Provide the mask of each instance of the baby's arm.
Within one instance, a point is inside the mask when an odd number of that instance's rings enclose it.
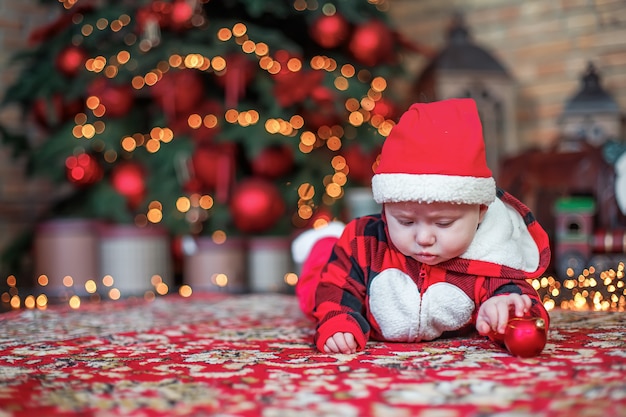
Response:
[[[516,317],[521,317],[528,312],[532,305],[532,301],[528,295],[524,294],[509,293],[505,295],[497,295],[488,299],[480,306],[476,320],[476,329],[482,335],[486,335],[493,331],[504,335],[510,316],[510,312],[512,309]]]
[[[338,353],[351,354],[356,352],[358,346],[354,336],[352,333],[343,332],[339,332],[334,334],[325,341],[324,348],[324,352],[329,353]]]

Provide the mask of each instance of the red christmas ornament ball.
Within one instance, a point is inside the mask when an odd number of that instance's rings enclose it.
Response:
[[[128,85],[112,83],[103,78],[96,78],[88,88],[87,91],[90,96],[96,96],[100,100],[100,104],[104,106],[106,110],[106,115],[113,117],[121,117],[127,114],[131,109],[134,103],[134,95],[132,87]]]
[[[386,119],[395,119],[398,113],[397,107],[390,101],[383,98],[376,102],[374,107],[371,113],[375,115],[383,117]]]
[[[194,11],[188,1],[184,0],[178,0],[171,4],[171,9],[169,19],[170,26],[175,30],[181,30],[186,29],[194,13]]]
[[[83,66],[87,58],[87,55],[84,49],[78,46],[71,45],[61,50],[61,51],[56,58],[55,63],[56,68],[63,74],[68,77],[75,77],[77,74]]]
[[[203,187],[207,189],[214,189],[217,185],[219,174],[220,159],[224,153],[219,148],[213,147],[198,147],[191,156],[191,162],[193,170],[193,177],[198,180]]]
[[[151,91],[155,99],[168,116],[182,115],[187,116],[197,109],[204,97],[204,85],[201,74],[196,70],[188,69],[182,70],[172,70],[164,74],[161,80],[152,86]]]
[[[187,136],[192,138],[197,146],[210,146],[214,138],[221,130],[220,120],[219,119],[224,112],[223,107],[218,101],[208,100],[197,105],[193,113],[200,116],[199,124],[193,124],[198,122],[190,120],[189,114],[184,114],[170,115],[169,126],[173,131],[175,136]]]
[[[312,130],[316,130],[323,126],[331,126],[340,123],[341,114],[337,112],[336,105],[338,98],[329,88],[320,85],[314,88],[310,94],[310,98],[312,99],[313,105],[305,108],[302,111],[302,115],[308,128]]]
[[[285,204],[277,187],[272,183],[266,180],[258,178],[250,178],[240,182],[233,192],[229,206],[233,221],[237,229],[245,233],[261,233],[266,231],[276,224],[285,211]]]
[[[392,32],[380,21],[376,20],[372,20],[356,28],[352,35],[349,44],[349,49],[352,54],[358,61],[367,66],[374,66],[379,64],[385,60],[390,54],[392,50],[394,41]]]
[[[292,170],[294,161],[293,150],[287,146],[271,146],[263,149],[252,161],[252,170],[255,175],[271,179],[275,179],[287,174]]]
[[[327,16],[325,15],[317,19],[312,25],[310,29],[310,36],[314,41],[324,48],[331,49],[339,46],[346,41],[349,35],[349,25],[346,19],[341,15],[337,13],[333,15]]]
[[[535,317],[521,317],[509,320],[504,335],[504,343],[506,348],[512,355],[526,358],[536,356],[540,354],[545,346],[547,341],[546,323],[543,319]]]
[[[112,170],[110,179],[113,187],[117,192],[127,198],[128,203],[131,207],[135,207],[139,205],[143,199],[146,191],[145,178],[146,174],[142,166],[133,162],[124,162],[119,164]]]
[[[190,178],[190,179],[186,181],[183,185],[183,189],[185,192],[190,194],[195,193],[200,193],[203,191],[204,187],[201,181],[197,178]]]
[[[149,22],[154,22],[160,27],[166,27],[166,16],[168,3],[158,0],[154,0],[149,4],[138,9],[135,16],[136,30],[139,33],[143,33],[147,28]]]
[[[374,174],[374,166],[377,157],[380,152],[379,148],[373,150],[369,152],[362,150],[360,146],[356,145],[348,147],[340,153],[345,159],[349,170],[348,177],[357,182],[364,185],[369,185]]]
[[[103,170],[99,163],[95,159],[94,157],[86,153],[83,153],[78,155],[74,155],[67,157],[65,162],[66,170],[66,175],[69,181],[79,186],[87,186],[95,183],[101,179],[103,175]]]
[[[48,98],[40,97],[34,100],[32,106],[33,115],[37,123],[42,127],[46,128],[57,125],[70,119],[83,110],[83,101],[78,99],[67,102],[62,94],[57,93]]]
[[[226,65],[225,69],[216,72],[215,80],[217,84],[224,88],[226,102],[228,106],[234,106],[237,100],[244,95],[247,87],[255,77],[257,73],[257,65],[243,54],[231,54],[225,55]],[[280,50],[276,52],[275,59],[280,62]]]

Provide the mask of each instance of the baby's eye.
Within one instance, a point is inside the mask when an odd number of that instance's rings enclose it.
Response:
[[[399,224],[405,226],[409,226],[413,224],[415,222],[408,220],[398,220]]]
[[[436,222],[436,225],[443,228],[451,226],[454,222],[453,220],[446,220],[444,221],[440,221]]]

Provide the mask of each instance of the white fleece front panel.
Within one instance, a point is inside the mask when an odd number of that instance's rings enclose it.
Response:
[[[400,270],[394,268],[383,271],[372,280],[369,291],[369,307],[372,315],[378,324],[381,332],[386,340],[401,342],[413,342],[423,340],[432,340],[440,336],[446,331],[457,330],[469,322],[475,307],[474,302],[459,288],[448,283],[437,283],[428,287],[422,296],[412,279],[405,273]]]

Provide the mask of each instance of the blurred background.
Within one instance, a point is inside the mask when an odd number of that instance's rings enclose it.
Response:
[[[369,193],[369,183],[381,144],[403,111],[413,102],[456,97],[476,98],[483,122],[488,162],[499,184],[529,205],[551,236],[554,257],[550,272],[535,285],[556,301],[566,287],[596,306],[624,306],[623,264],[626,250],[626,129],[626,2],[617,0],[514,1],[510,0],[292,0],[272,2],[261,0],[83,1],[57,0],[0,1],[0,134],[0,288],[3,306],[43,306],[51,299],[80,303],[81,299],[119,298],[130,295],[149,298],[175,291],[290,291],[297,280],[298,266],[290,262],[289,243],[302,230],[378,210]],[[601,283],[602,291],[583,291]]]

